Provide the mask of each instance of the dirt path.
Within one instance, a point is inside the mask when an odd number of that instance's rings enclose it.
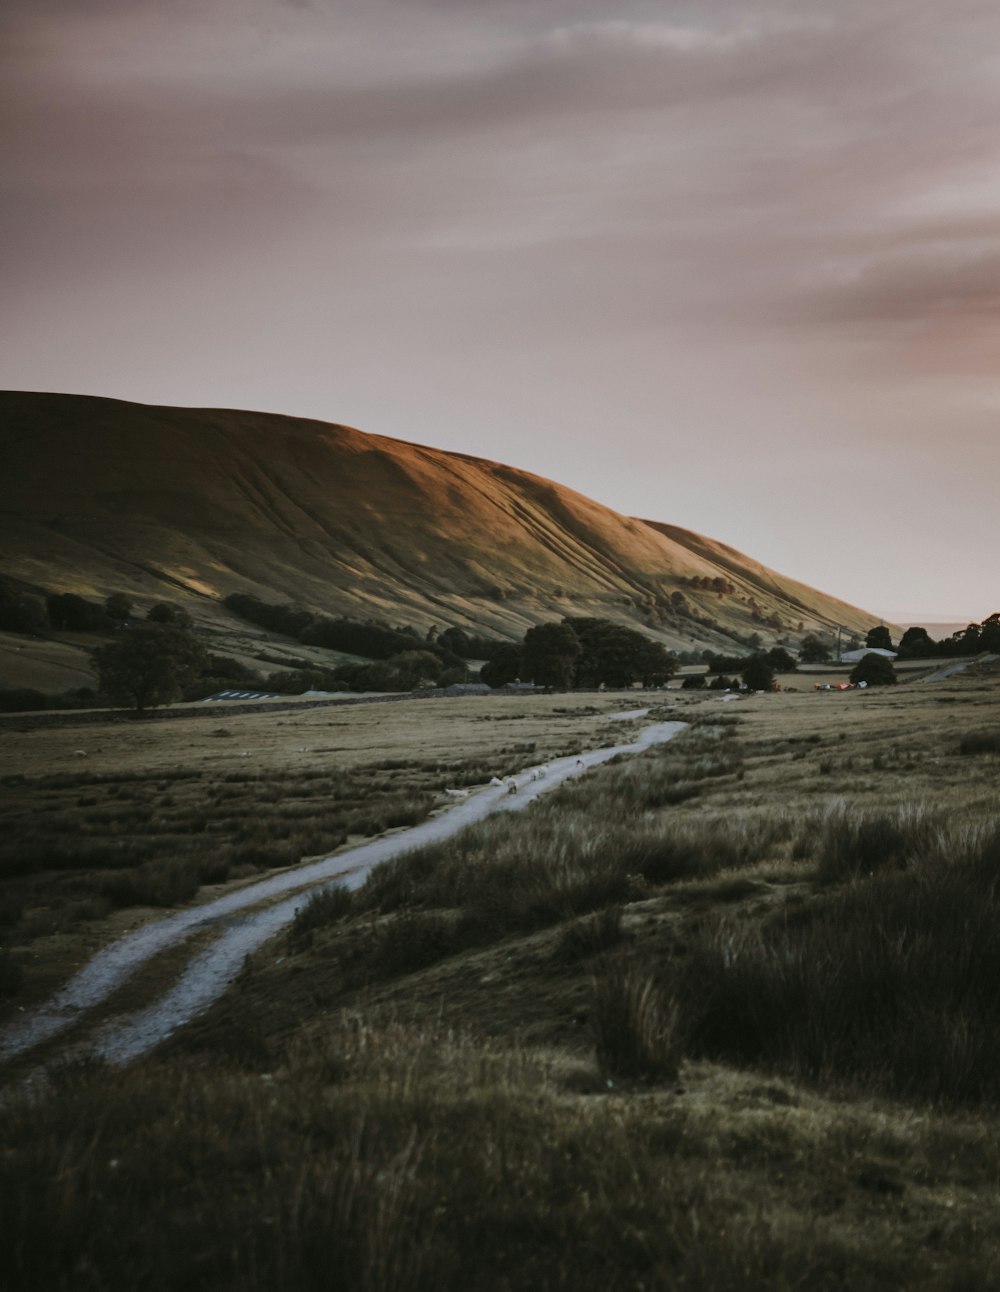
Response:
[[[194,957],[172,988],[147,1008],[106,1022],[81,1048],[120,1063],[139,1057],[216,1000],[234,979],[247,956],[289,923],[317,888],[334,879],[351,890],[361,887],[373,867],[414,848],[445,839],[494,812],[520,810],[561,782],[620,754],[634,753],[669,740],[685,728],[685,722],[664,722],[648,727],[632,742],[555,760],[542,770],[529,768],[517,778],[519,791],[512,795],[505,786],[492,786],[473,793],[453,808],[414,827],[296,869],[273,876],[215,900],[148,924],[103,949],[44,1006],[0,1032],[0,1061],[28,1051],[75,1023],[83,1013],[106,999],[152,956],[198,933],[218,928],[216,940]],[[636,709],[613,717],[638,720],[649,711]]]

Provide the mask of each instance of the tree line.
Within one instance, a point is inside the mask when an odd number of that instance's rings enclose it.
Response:
[[[561,689],[576,687],[628,687],[638,682],[647,687],[662,686],[674,675],[679,660],[662,645],[640,632],[605,619],[576,617],[536,626],[528,630],[521,642],[504,644],[481,669],[482,680],[495,688],[517,680],[531,681],[540,686]]]

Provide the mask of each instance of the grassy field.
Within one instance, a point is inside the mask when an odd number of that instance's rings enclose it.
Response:
[[[685,692],[655,697],[656,713],[692,723],[678,740],[568,782],[522,814],[488,820],[449,841],[390,862],[354,894],[323,893],[246,965],[235,990],[149,1058],[123,1071],[50,1053],[47,1097],[7,1103],[0,1200],[13,1237],[0,1268],[11,1288],[414,1289],[1000,1288],[1000,1197],[1000,671],[994,665],[937,683],[849,693],[790,692],[731,701]],[[159,911],[440,809],[445,791],[621,736],[613,714],[640,701],[624,695],[423,702],[4,732],[1,748],[6,1009],[28,1008],[92,948]]]

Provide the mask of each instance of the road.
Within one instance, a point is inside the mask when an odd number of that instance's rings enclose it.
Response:
[[[531,768],[520,775],[518,793],[510,794],[505,786],[491,786],[474,793],[445,812],[418,825],[302,867],[274,875],[219,898],[147,924],[101,950],[50,1001],[0,1032],[0,1061],[28,1051],[77,1022],[89,1010],[107,999],[153,956],[200,933],[216,933],[214,940],[191,960],[170,991],[144,1009],[103,1023],[79,1048],[117,1063],[126,1063],[149,1050],[218,999],[236,977],[246,957],[291,922],[316,889],[334,881],[352,890],[361,887],[374,867],[415,848],[450,837],[466,826],[496,812],[521,810],[566,779],[622,754],[636,753],[677,736],[688,724],[666,721],[646,727],[634,741],[552,761],[537,780],[530,780]],[[612,716],[640,720],[648,710],[637,710]]]

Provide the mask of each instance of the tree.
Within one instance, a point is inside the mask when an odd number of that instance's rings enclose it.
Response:
[[[774,687],[775,676],[774,671],[764,655],[753,655],[744,664],[741,676],[749,691],[771,691]]]
[[[45,605],[39,598],[18,593],[12,586],[0,579],[0,629],[16,632],[32,634],[40,634],[49,627],[49,620]]]
[[[938,644],[931,639],[926,628],[914,626],[906,629],[900,641],[898,651],[900,657],[907,659],[922,659],[937,655],[939,651]]]
[[[896,684],[897,680],[892,660],[884,656],[869,652],[855,666],[850,673],[849,680],[854,683],[865,682],[868,686],[879,685],[891,685]]]
[[[693,674],[685,677],[681,684],[682,689],[687,690],[704,689],[706,685],[706,678],[704,674]]]
[[[590,618],[574,618],[564,620],[578,637],[581,647],[576,673],[576,685],[588,686],[605,685],[613,687],[629,686],[640,680],[645,685],[660,685],[676,672],[678,661],[663,646],[637,631],[604,619]]]
[[[521,667],[526,678],[530,678],[538,685],[547,687],[566,688],[573,685],[577,661],[581,654],[581,644],[572,628],[566,622],[544,624],[533,627],[526,632],[522,650]]]
[[[480,677],[483,682],[496,689],[516,680],[521,676],[521,645],[507,642],[496,648],[491,659],[484,663],[480,671]]]
[[[185,626],[189,626],[191,622],[190,616],[186,610],[170,603],[158,603],[151,607],[147,614],[147,620],[155,624],[165,625],[170,624]]]
[[[784,648],[776,646],[766,653],[765,659],[775,672],[796,672],[796,661]]]
[[[442,670],[441,661],[437,655],[429,651],[421,650],[410,650],[393,656],[384,663],[390,683],[389,689],[408,690],[435,685]]]
[[[95,654],[101,690],[108,698],[124,707],[132,707],[139,715],[150,707],[169,703],[197,679],[208,665],[208,656],[201,644],[181,625],[146,623],[133,626],[116,641],[99,649]]]
[[[108,596],[104,607],[106,615],[112,620],[118,622],[128,621],[132,616],[133,604],[129,597],[121,593],[116,593]]]
[[[810,634],[803,639],[800,648],[800,660],[804,663],[824,663],[830,659],[831,652],[828,646],[815,635]]]
[[[889,629],[884,625],[881,624],[868,630],[865,642],[865,647],[878,649],[893,650],[893,645]]]
[[[87,601],[81,596],[71,593],[49,595],[46,601],[49,619],[53,627],[58,631],[99,631],[110,627],[102,608]]]

